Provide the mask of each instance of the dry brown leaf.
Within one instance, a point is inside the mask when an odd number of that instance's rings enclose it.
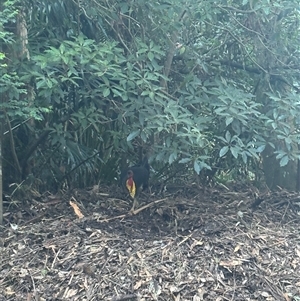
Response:
[[[76,289],[69,289],[65,295],[64,298],[67,298],[65,299],[72,297],[74,297],[78,292],[78,290]]]
[[[170,292],[174,293],[178,293],[180,290],[177,286],[173,285],[169,285],[171,286],[169,288]]]
[[[291,300],[288,294],[286,292],[284,295],[286,301],[291,301]]]
[[[240,250],[241,246],[239,243],[235,248],[234,251],[234,253],[238,252]]]
[[[28,270],[23,268],[21,268],[19,274],[20,277],[27,277],[28,275]]]
[[[226,267],[226,266],[228,267],[233,266],[237,266],[242,264],[243,263],[239,260],[234,260],[230,261],[221,261],[220,260],[219,265]]]
[[[202,241],[194,240],[194,241],[190,247],[190,250],[194,250],[192,249],[196,246],[201,246],[205,243]]]
[[[130,264],[133,260],[134,262],[134,257],[132,256],[130,256],[129,260],[128,258],[127,264]]]
[[[80,218],[83,218],[84,216],[81,212],[78,206],[74,202],[70,201],[70,204],[74,210],[75,214]]]
[[[134,285],[133,289],[136,290],[138,289],[142,286],[143,282],[141,279],[140,281],[139,281]]]
[[[152,278],[153,276],[145,267],[144,271],[147,276],[148,277]]]
[[[13,289],[12,291],[12,286],[11,288],[10,286],[6,288],[5,293],[5,294],[10,295],[14,295],[16,293]]]
[[[139,252],[137,252],[137,255],[139,259],[142,259],[143,257],[141,253]]]
[[[264,291],[265,292],[261,292],[261,295],[266,298],[270,296],[270,294],[268,292]]]
[[[206,291],[204,288],[199,288],[198,291],[198,296],[199,300],[204,300],[204,295]],[[196,295],[195,296],[196,298]]]
[[[89,192],[91,193],[95,193],[99,192],[99,185],[94,185],[91,191]]]

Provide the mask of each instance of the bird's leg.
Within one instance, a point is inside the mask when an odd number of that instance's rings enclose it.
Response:
[[[134,212],[136,206],[138,206],[138,202],[136,198],[137,197],[134,197],[133,202],[132,208],[131,208],[130,212]]]

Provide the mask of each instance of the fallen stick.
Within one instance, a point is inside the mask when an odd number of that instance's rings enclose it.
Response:
[[[142,211],[152,206],[152,205],[160,203],[168,199],[166,198],[158,200],[157,200],[145,205],[140,208],[137,209],[132,212],[132,214],[135,214],[133,215],[137,214]]]
[[[162,202],[166,200],[167,200],[167,198],[163,198],[165,199],[156,200],[139,208],[138,209],[133,211],[134,212],[129,212],[129,213],[116,216],[113,216],[115,217],[99,220],[97,221],[99,222],[106,222],[117,219],[121,219],[132,215],[135,215],[148,208],[154,205]]]

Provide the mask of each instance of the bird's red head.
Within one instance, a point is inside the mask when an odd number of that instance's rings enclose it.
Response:
[[[127,182],[129,186],[132,186],[133,184],[133,171],[131,170],[129,170],[127,174]]]

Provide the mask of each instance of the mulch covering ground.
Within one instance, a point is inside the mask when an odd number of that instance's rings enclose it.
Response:
[[[141,195],[139,211],[128,215],[132,203],[122,199],[122,192],[115,187],[95,187],[90,190],[79,190],[60,195],[46,195],[6,206],[4,227],[0,228],[0,300],[25,300],[29,301],[56,300],[191,300],[195,301],[206,300],[269,300],[300,301],[300,195],[295,193],[282,192],[261,194],[252,188],[227,189],[223,187],[202,189],[192,185],[188,187],[176,187],[176,192],[167,191],[164,195]],[[79,219],[70,205],[70,199],[77,204],[84,217]]]

